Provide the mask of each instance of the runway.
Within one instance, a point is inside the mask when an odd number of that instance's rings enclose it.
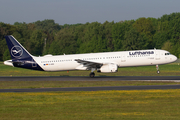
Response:
[[[0,77],[0,81],[48,81],[69,81],[87,81],[85,80],[92,81],[112,81],[119,80],[123,81],[130,80],[149,81],[171,81],[180,82],[180,76],[107,76],[99,76],[94,78],[84,77],[71,77],[67,76],[61,77],[58,76],[54,77],[46,77],[42,76],[44,77]],[[148,85],[146,86],[116,86],[98,87],[80,87],[62,88],[45,88],[27,89],[0,89],[0,92],[40,92],[57,91],[90,91],[109,90],[139,90],[158,89],[180,89],[180,85],[152,85],[148,86]]]
[[[30,77],[26,76],[28,77],[0,77],[0,81],[44,81],[48,80],[63,81],[93,81],[91,80],[98,81],[108,81],[115,80],[113,81],[119,80],[123,81],[128,80],[156,80],[160,81],[164,80],[175,81],[180,81],[180,76],[97,76],[93,78],[91,78],[87,76],[81,76],[83,77],[75,76],[34,76]]]

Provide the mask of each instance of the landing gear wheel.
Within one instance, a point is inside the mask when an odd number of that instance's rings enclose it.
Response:
[[[157,66],[156,64],[157,74],[159,74],[160,73],[159,68],[158,64]]]
[[[92,78],[96,75],[95,74],[94,72],[91,72],[89,76]]]

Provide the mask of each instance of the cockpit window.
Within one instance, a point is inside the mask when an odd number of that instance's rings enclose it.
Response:
[[[172,55],[169,53],[165,53],[165,55]]]

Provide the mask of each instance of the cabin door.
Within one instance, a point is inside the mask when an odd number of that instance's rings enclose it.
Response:
[[[127,55],[123,54],[121,56],[121,62],[126,62],[126,56]]]
[[[156,60],[160,60],[160,52],[156,51]]]

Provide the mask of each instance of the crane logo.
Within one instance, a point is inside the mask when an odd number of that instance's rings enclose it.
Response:
[[[23,51],[21,47],[19,46],[14,46],[13,48],[12,46],[11,53],[12,56],[18,58],[16,57],[21,57],[23,53]]]

